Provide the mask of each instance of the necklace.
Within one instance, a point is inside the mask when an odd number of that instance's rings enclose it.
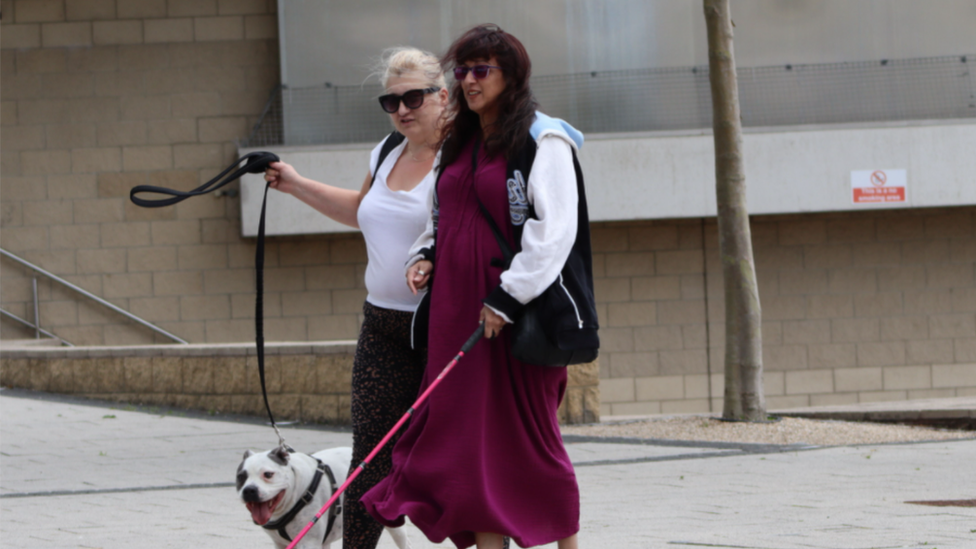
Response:
[[[423,162],[431,160],[433,156],[433,154],[427,156],[426,158],[420,157],[412,152],[410,150],[409,144],[406,151],[410,158],[415,162]],[[424,146],[424,150],[433,152],[431,148],[427,146]]]

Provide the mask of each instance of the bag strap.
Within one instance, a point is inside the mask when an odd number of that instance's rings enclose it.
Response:
[[[258,151],[245,155],[208,182],[188,192],[148,185],[140,185],[132,188],[130,192],[130,200],[138,206],[150,208],[164,207],[178,203],[188,198],[212,192],[239,178],[246,173],[263,173],[272,162],[277,162],[281,159],[272,152]],[[265,253],[265,228],[266,206],[270,183],[265,186],[260,216],[255,257],[256,284],[255,317],[256,344],[260,379],[263,397],[270,422],[278,437],[280,447],[286,445],[273,417],[267,394],[265,377],[263,311],[263,276]],[[172,198],[158,199],[144,199],[136,195],[144,192],[168,195]],[[241,161],[247,161],[243,167],[237,168]]]
[[[371,188],[376,178],[378,170],[383,163],[385,159],[393,149],[397,147],[405,138],[405,136],[397,131],[394,131],[385,139],[379,153],[378,159],[376,165],[372,171],[372,178],[370,182],[370,188]]]
[[[508,269],[514,256],[512,251],[494,220],[478,197],[479,206],[482,214],[492,229],[493,235],[501,250],[503,258],[493,258],[490,263],[494,266],[500,267],[504,270]]]
[[[514,253],[502,234],[500,229],[495,221],[478,195],[476,190],[474,190],[474,195],[479,205],[480,211],[488,223],[503,255],[500,261],[498,258],[490,260],[492,265],[507,270],[514,256]],[[480,138],[476,138],[472,153],[472,182],[478,165],[477,157],[480,146]]]

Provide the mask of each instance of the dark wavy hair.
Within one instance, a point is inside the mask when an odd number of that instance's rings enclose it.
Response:
[[[484,24],[470,29],[456,40],[441,60],[442,67],[448,72],[470,60],[495,58],[504,78],[506,87],[498,98],[498,115],[485,143],[488,153],[493,156],[504,154],[506,158],[511,159],[528,138],[538,104],[530,89],[531,62],[524,46],[516,37],[505,32],[496,25]],[[442,142],[441,164],[446,165],[456,160],[465,144],[475,135],[481,131],[480,117],[468,108],[460,82],[455,80],[451,88],[452,105],[444,112],[448,120]]]

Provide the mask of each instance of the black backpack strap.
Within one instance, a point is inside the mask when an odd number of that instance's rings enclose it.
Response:
[[[383,142],[376,165],[372,171],[372,178],[370,184],[370,189],[375,181],[376,175],[380,167],[383,163],[385,159],[393,149],[403,142],[405,136],[397,131],[393,131]]]

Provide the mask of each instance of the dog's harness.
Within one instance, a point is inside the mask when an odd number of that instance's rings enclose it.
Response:
[[[290,511],[276,521],[271,521],[261,526],[268,530],[276,530],[281,537],[291,543],[292,539],[285,530],[287,526],[298,514],[301,510],[313,500],[323,475],[328,475],[331,487],[331,493],[335,493],[337,486],[334,474],[329,466],[316,458],[318,465],[314,476],[308,488],[302,497]],[[323,542],[332,531],[337,516],[342,512],[340,500],[338,498],[329,510],[327,527],[323,538]]]

